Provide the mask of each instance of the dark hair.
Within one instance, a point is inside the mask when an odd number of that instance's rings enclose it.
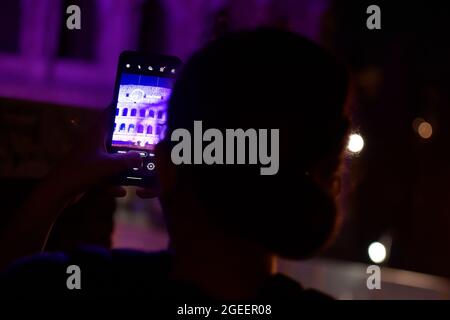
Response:
[[[191,57],[184,67],[177,80],[170,101],[168,123],[168,137],[177,127],[192,130],[194,120],[203,120],[203,129],[216,128],[223,130],[227,128],[280,129],[280,158],[278,175],[260,176],[259,166],[241,165],[182,165],[177,167],[179,182],[192,188],[196,199],[214,215],[213,219],[227,230],[257,241],[282,256],[290,258],[299,258],[311,255],[324,245],[336,226],[337,212],[334,198],[313,182],[308,172],[321,163],[327,163],[322,172],[325,176],[332,176],[338,168],[349,125],[349,121],[344,107],[348,89],[347,70],[322,48],[300,36],[289,32],[270,29],[263,29],[255,31],[234,33],[211,43]]]

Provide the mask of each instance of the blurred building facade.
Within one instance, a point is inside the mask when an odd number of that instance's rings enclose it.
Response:
[[[303,33],[311,37],[316,37],[319,31],[316,21],[327,7],[328,0],[279,1],[265,0],[238,1],[234,0],[164,0],[4,0],[0,13],[0,96],[84,107],[102,108],[110,101],[118,57],[123,50],[135,50],[173,54],[185,59],[196,49],[206,41],[224,32],[265,25],[282,25]],[[81,30],[69,30],[66,26],[66,19],[70,16],[66,12],[66,8],[74,3],[81,8]]]

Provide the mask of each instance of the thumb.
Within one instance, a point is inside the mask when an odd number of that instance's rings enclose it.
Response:
[[[79,194],[95,186],[105,182],[110,178],[132,168],[140,167],[144,164],[139,154],[135,152],[131,152],[124,154],[111,154],[104,152],[95,155],[91,158],[86,158],[81,161],[75,161],[67,163],[51,173],[47,178],[47,183],[57,185],[58,189],[62,191],[62,197],[71,197]]]
[[[142,159],[138,152],[129,152],[125,154],[109,154],[105,153],[97,167],[97,176],[100,178],[104,178],[119,174],[124,171],[134,168],[138,168],[142,167],[143,163]]]

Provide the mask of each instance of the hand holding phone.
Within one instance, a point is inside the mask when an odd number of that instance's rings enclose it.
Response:
[[[134,52],[126,51],[121,54],[119,61],[111,115],[111,128],[107,142],[107,148],[109,153],[125,154],[131,152],[138,152],[143,161],[141,167],[134,168],[117,177],[116,182],[122,185],[131,185],[151,187],[156,184],[154,151],[158,142],[164,138],[167,126],[167,108],[173,82],[181,62],[177,57],[158,55],[144,55]]]

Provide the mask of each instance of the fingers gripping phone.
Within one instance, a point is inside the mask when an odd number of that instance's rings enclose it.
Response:
[[[174,79],[181,62],[178,58],[164,55],[145,55],[129,51],[125,51],[120,55],[117,72],[113,102],[111,106],[111,129],[108,135],[107,148],[109,153],[117,153],[138,152],[143,160],[143,166],[139,168],[134,168],[116,178],[116,182],[122,185],[151,186],[156,184],[154,151],[157,143],[165,137],[167,126],[167,114],[168,100],[170,96]]]

